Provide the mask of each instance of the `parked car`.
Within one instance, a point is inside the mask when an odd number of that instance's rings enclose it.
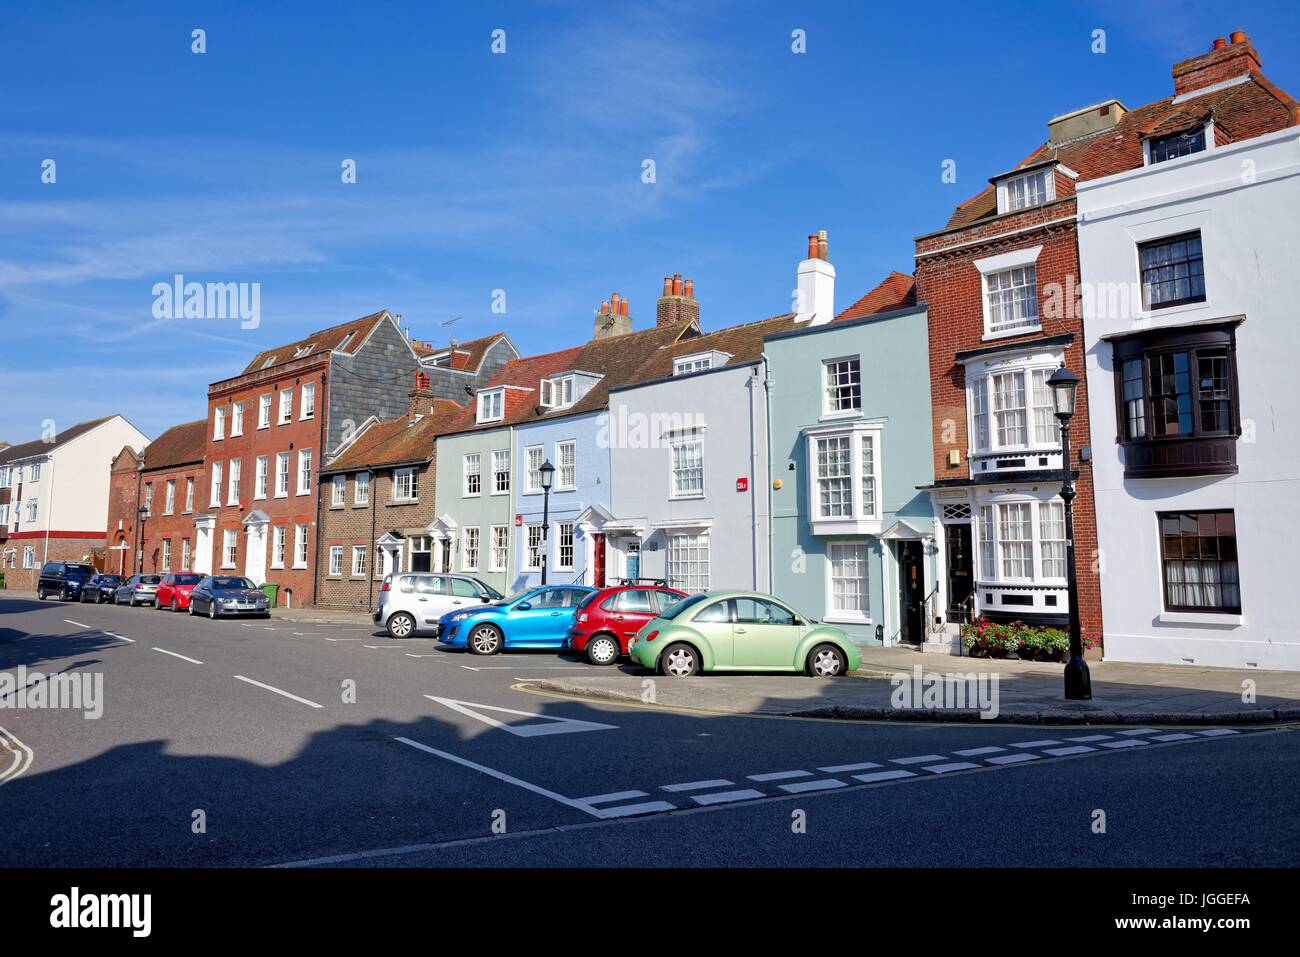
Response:
[[[86,582],[81,591],[80,601],[85,602],[101,603],[105,601],[113,601],[116,588],[121,584],[122,580],[120,576],[111,574],[101,573],[93,576]]]
[[[860,666],[860,653],[843,630],[806,618],[772,595],[750,592],[714,592],[688,597],[642,627],[632,641],[630,653],[633,660],[668,677],[686,677],[705,671],[802,671],[811,676],[832,677],[846,674]]]
[[[686,593],[659,584],[623,584],[602,589],[587,596],[577,610],[567,633],[567,647],[585,653],[589,662],[596,665],[611,665],[622,654],[626,654],[629,641],[643,625],[687,597]]]
[[[567,633],[577,607],[594,589],[585,586],[555,585],[532,588],[490,604],[452,612],[443,616],[438,623],[437,637],[439,641],[453,647],[466,647],[471,654],[488,655],[498,653],[504,648],[562,648],[567,640]]]
[[[39,600],[44,600],[49,595],[57,596],[59,600],[80,600],[83,587],[96,573],[93,566],[86,564],[56,561],[45,563],[42,567],[38,579],[37,595]]]
[[[155,574],[135,574],[120,584],[114,591],[114,604],[120,604],[125,603],[132,606],[152,603],[162,576]]]
[[[168,609],[173,612],[189,609],[191,591],[205,576],[195,573],[181,572],[164,575],[155,593],[154,604],[156,609]]]
[[[470,607],[477,607],[503,599],[502,594],[473,576],[418,572],[409,572],[386,577],[380,589],[378,607],[371,617],[375,623],[386,628],[390,636],[400,639],[409,637],[421,630],[436,630],[440,618],[448,613]]]
[[[270,617],[268,597],[250,579],[240,576],[205,576],[191,588],[189,604],[190,615],[206,614],[213,620],[226,615],[252,615],[265,618]]]

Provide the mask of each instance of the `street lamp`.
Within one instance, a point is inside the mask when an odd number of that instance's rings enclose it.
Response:
[[[1047,385],[1051,387],[1056,417],[1061,425],[1062,471],[1060,496],[1064,503],[1070,654],[1064,670],[1065,697],[1069,700],[1090,700],[1092,696],[1089,670],[1082,649],[1073,524],[1073,501],[1076,495],[1073,479],[1069,438],[1069,423],[1075,412],[1076,394],[1080,380],[1062,364],[1047,380]]]
[[[544,496],[543,528],[541,538],[541,585],[547,585],[548,545],[549,515],[549,495],[553,484],[555,468],[547,459],[539,468],[540,481]]]
[[[137,530],[138,538],[138,544],[136,556],[137,560],[137,566],[134,573],[143,573],[143,565],[144,527],[149,515],[149,507],[142,505],[137,508],[138,516],[138,526]]]

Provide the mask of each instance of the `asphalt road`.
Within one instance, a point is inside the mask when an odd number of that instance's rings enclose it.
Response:
[[[1285,782],[1300,780],[1300,733],[1291,730],[1088,728],[835,722],[683,713],[543,696],[516,687],[533,679],[586,670],[587,664],[551,654],[512,654],[483,659],[441,649],[429,639],[395,641],[362,626],[207,620],[142,609],[0,599],[0,671],[103,675],[103,715],[93,721],[74,711],[0,708],[0,784],[0,865],[603,865],[1019,865],[1114,866],[1293,865],[1300,850],[1300,829]]]

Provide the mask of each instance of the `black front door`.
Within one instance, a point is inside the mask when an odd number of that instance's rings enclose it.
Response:
[[[949,621],[961,623],[969,621],[971,614],[971,597],[973,589],[973,571],[971,551],[971,526],[967,524],[945,524],[948,588],[948,609],[947,616]]]
[[[900,639],[906,642],[924,642],[923,611],[924,588],[922,546],[920,541],[899,541],[900,593],[902,609],[902,623]]]

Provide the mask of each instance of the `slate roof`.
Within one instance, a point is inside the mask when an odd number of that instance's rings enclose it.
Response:
[[[882,312],[916,304],[916,283],[914,277],[892,270],[883,281],[849,307],[836,316],[836,321],[860,318]]]
[[[1143,166],[1143,140],[1153,135],[1178,131],[1206,119],[1213,119],[1217,137],[1222,129],[1224,141],[1238,141],[1287,127],[1289,109],[1296,101],[1261,74],[1253,71],[1245,82],[1196,95],[1175,104],[1173,95],[1125,113],[1114,127],[1056,146],[1043,143],[1013,169],[1017,170],[1048,161],[1059,161],[1078,173],[1081,182]],[[997,215],[996,189],[990,186],[958,207],[948,222],[946,229],[960,228]]]
[[[165,431],[145,449],[145,469],[151,471],[204,461],[205,456],[207,425],[206,419],[173,426]]]
[[[76,424],[56,434],[53,441],[49,442],[39,439],[6,447],[0,450],[0,464],[14,461],[33,456],[44,455],[116,416],[110,415]]]
[[[444,433],[463,408],[449,399],[432,399],[431,411],[412,423],[407,415],[377,422],[366,428],[344,452],[321,470],[323,474],[408,462],[426,461],[434,455],[436,436]]]
[[[386,309],[377,313],[319,331],[293,342],[259,352],[249,363],[241,374],[246,374],[260,370],[271,359],[270,368],[298,358],[325,353],[337,349],[347,354],[353,354],[373,331],[389,314]],[[306,350],[301,357],[295,354],[300,350]],[[347,347],[339,348],[347,340]]]

